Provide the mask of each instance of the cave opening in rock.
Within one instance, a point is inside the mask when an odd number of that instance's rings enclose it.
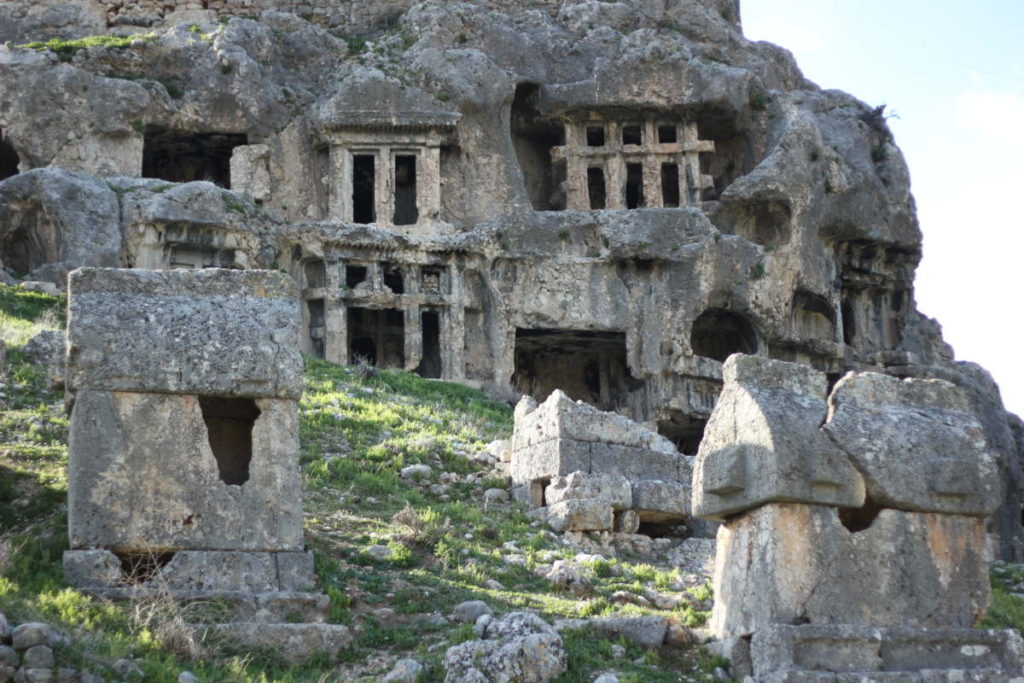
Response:
[[[404,294],[404,278],[401,268],[385,261],[381,266],[383,277],[383,284],[395,294]]]
[[[592,167],[587,170],[588,193],[590,206],[591,210],[602,210],[606,208],[606,189],[604,171],[601,167]]]
[[[436,311],[422,311],[421,316],[422,344],[422,354],[421,361],[416,372],[424,378],[439,379],[442,374],[442,367],[440,333],[440,314]]]
[[[209,181],[228,189],[231,185],[230,164],[232,153],[235,147],[248,144],[246,134],[220,133],[193,133],[155,126],[147,126],[144,136],[142,176],[149,178],[157,178],[171,182]]]
[[[403,311],[398,309],[371,309],[359,307],[347,307],[349,355],[353,363],[363,363],[384,368],[403,368],[405,361],[404,350],[405,336]]]
[[[708,309],[695,320],[691,329],[691,344],[694,354],[723,362],[733,353],[755,354],[758,349],[757,335],[749,321],[744,317],[734,312],[722,309]]]
[[[412,225],[418,221],[417,195],[417,172],[415,155],[395,155],[394,207],[393,224],[398,225]]]
[[[17,152],[14,148],[4,137],[2,131],[0,131],[0,180],[10,177],[19,173],[20,158]]]
[[[690,415],[681,411],[674,410],[668,412],[664,418],[657,421],[657,429],[658,433],[672,441],[678,450],[685,455],[696,455],[707,425],[707,419],[702,416]]]
[[[639,163],[626,163],[626,170],[625,204],[627,209],[635,209],[643,207],[645,202],[644,191],[643,166]]]
[[[353,155],[352,162],[352,222],[359,224],[367,224],[374,223],[376,219],[375,212],[375,176],[376,160],[374,155]]]
[[[662,204],[665,207],[674,208],[680,206],[680,183],[679,168],[678,164],[672,163],[662,163],[661,168]]]
[[[601,147],[605,145],[605,129],[603,125],[595,125],[586,127],[586,144],[590,147]]]
[[[613,409],[621,404],[629,392],[639,384],[631,375],[627,362],[625,333],[619,332],[518,328],[516,332],[514,386],[540,400],[544,399],[555,389],[560,389],[574,399],[581,400],[605,410]]]
[[[843,328],[843,340],[845,344],[852,346],[855,344],[856,336],[856,327],[853,303],[844,295],[841,305],[841,317]]]
[[[252,455],[252,433],[255,423],[261,412],[253,399],[200,396],[199,402],[207,432],[210,446],[217,463],[221,481],[229,485],[243,485],[249,480]]]
[[[834,341],[835,331],[835,317],[832,307],[823,297],[807,292],[798,292],[794,294],[792,305],[792,325],[794,336],[804,339],[810,339],[828,341]]]
[[[353,289],[366,280],[367,276],[367,267],[358,265],[345,265],[345,284],[348,289]]]
[[[564,159],[556,162],[552,160],[552,148],[565,145],[565,128],[563,123],[557,119],[544,117],[540,112],[540,84],[526,82],[517,85],[512,107],[510,123],[513,143],[528,195],[534,209],[540,211],[555,211],[564,210],[566,206],[564,183],[566,179],[566,165]]]
[[[316,357],[325,358],[325,338],[326,334],[325,321],[325,301],[322,299],[315,299],[306,301],[309,324],[309,338],[313,353]]]

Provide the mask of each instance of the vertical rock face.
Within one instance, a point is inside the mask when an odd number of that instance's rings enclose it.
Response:
[[[444,379],[519,389],[542,400],[553,390],[647,423],[692,456],[721,389],[723,360],[734,352],[805,364],[833,381],[849,370],[949,381],[964,388],[1007,485],[996,525],[1003,557],[1024,557],[1021,457],[993,383],[974,369],[956,363],[937,326],[914,308],[913,276],[922,248],[906,165],[881,112],[842,92],[822,90],[803,78],[788,51],[743,37],[735,0],[504,2],[223,1],[196,12],[189,3],[17,0],[0,8],[0,38],[16,41],[0,51],[0,216],[16,216],[0,234],[0,263],[11,272],[61,282],[65,271],[80,265],[174,268],[230,267],[284,269],[300,283],[303,350],[341,364],[360,360]],[[136,39],[84,47],[29,48],[17,41],[136,31]],[[53,187],[73,188],[54,201]]]

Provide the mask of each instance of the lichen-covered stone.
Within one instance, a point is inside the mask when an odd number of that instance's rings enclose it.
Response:
[[[299,352],[299,315],[295,285],[285,274],[257,271],[204,270],[200,272],[84,269],[72,273],[69,284],[68,354],[67,375],[70,390],[149,392],[298,399],[302,391],[302,361]]]
[[[465,642],[448,649],[444,657],[446,683],[473,681],[497,683],[509,681],[521,681],[525,683],[544,683],[565,672],[567,666],[566,655],[561,638],[553,627],[533,613],[513,612],[488,624],[481,639]]]

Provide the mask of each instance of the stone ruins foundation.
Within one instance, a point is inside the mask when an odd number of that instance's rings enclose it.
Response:
[[[98,596],[118,598],[164,593],[186,601],[220,599],[232,604],[237,622],[215,627],[245,641],[265,645],[288,644],[288,656],[303,657],[323,649],[333,653],[351,640],[347,628],[320,623],[285,623],[287,615],[298,613],[311,622],[323,622],[328,605],[327,597],[313,593],[313,558],[303,544],[297,403],[303,389],[302,360],[297,348],[300,318],[294,283],[285,274],[263,271],[158,271],[84,268],[70,273],[66,384],[73,400],[69,441],[68,502],[71,549],[63,556],[67,582]]]

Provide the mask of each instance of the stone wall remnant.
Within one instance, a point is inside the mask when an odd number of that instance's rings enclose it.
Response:
[[[180,599],[225,597],[240,621],[229,635],[255,643],[273,644],[298,629],[303,634],[290,656],[304,658],[320,647],[334,652],[351,638],[346,628],[313,623],[301,627],[283,622],[289,608],[307,614],[312,622],[323,622],[327,599],[313,594],[313,556],[304,550],[298,451],[297,402],[303,387],[296,288],[288,275],[270,271],[78,269],[70,274],[66,382],[74,397],[69,438],[68,503],[71,549],[63,556],[67,581],[95,595],[122,599],[145,591],[165,591]]]
[[[963,670],[974,676],[1019,672],[1022,654],[1016,632],[974,632],[989,603],[985,518],[994,512],[1001,497],[997,458],[989,450],[984,431],[961,388],[940,380],[905,380],[873,373],[847,373],[826,397],[827,377],[807,366],[736,354],[725,361],[723,394],[710,419],[694,466],[694,514],[723,521],[718,531],[712,630],[718,638],[749,639],[756,680],[787,680],[798,672],[808,680],[831,680],[836,674],[899,671],[918,678],[927,670]],[[923,653],[960,646],[960,655],[934,658]],[[975,648],[992,656],[974,657]]]
[[[556,531],[615,531],[634,533],[644,524],[680,524],[690,516],[690,458],[679,453],[666,438],[616,413],[602,412],[582,402],[573,402],[562,390],[554,390],[542,405],[526,397],[517,406],[509,471],[516,496],[533,508],[546,508],[547,521]]]

